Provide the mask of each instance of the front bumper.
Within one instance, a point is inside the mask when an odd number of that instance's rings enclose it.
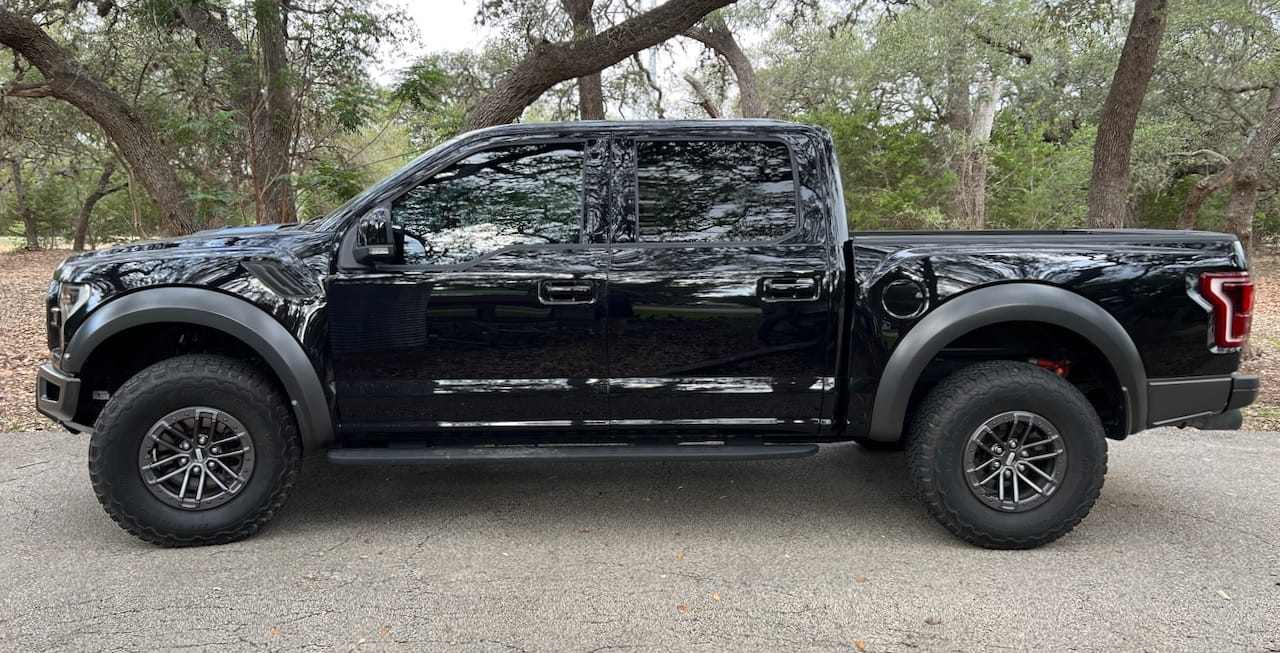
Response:
[[[1250,404],[1257,398],[1259,391],[1259,380],[1256,376],[1231,374],[1233,375],[1153,379],[1148,382],[1148,404],[1147,427],[1189,424],[1224,413],[1235,411]]]
[[[47,363],[40,367],[37,374],[36,405],[38,412],[60,423],[70,430],[77,432],[88,432],[92,429],[75,422],[81,388],[81,381],[60,371],[51,364]]]

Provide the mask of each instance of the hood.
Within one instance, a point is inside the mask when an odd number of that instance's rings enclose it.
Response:
[[[100,284],[109,279],[116,290],[152,285],[191,284],[206,285],[250,261],[273,263],[298,270],[309,267],[312,275],[323,275],[329,272],[330,248],[337,234],[299,229],[294,225],[266,225],[207,230],[172,239],[137,242],[74,255],[61,262],[54,276],[56,280]]]

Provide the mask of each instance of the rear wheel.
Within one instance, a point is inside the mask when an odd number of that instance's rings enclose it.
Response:
[[[1069,532],[1088,513],[1099,494],[1106,470],[1106,445],[1103,427],[1092,405],[1075,387],[1055,374],[1029,364],[1010,361],[991,361],[966,367],[945,379],[923,399],[908,436],[907,455],[913,483],[922,502],[936,519],[957,536],[979,546],[1006,549],[1030,548],[1050,542]]]
[[[153,364],[126,382],[116,391],[99,416],[90,443],[89,470],[94,489],[106,512],[125,529],[144,540],[169,547],[226,543],[247,537],[258,531],[282,505],[300,467],[301,451],[295,420],[281,394],[261,371],[244,361],[214,355],[185,355]]]

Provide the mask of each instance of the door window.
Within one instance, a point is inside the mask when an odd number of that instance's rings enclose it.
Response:
[[[637,141],[636,146],[637,196],[639,240],[651,242],[735,242],[776,240],[797,228],[797,188],[791,157],[785,143],[763,141]]]
[[[580,239],[582,219],[583,151],[581,142],[501,147],[473,154],[440,172],[392,202],[393,223],[405,231],[405,263],[423,265],[458,265],[511,246],[577,243]]]

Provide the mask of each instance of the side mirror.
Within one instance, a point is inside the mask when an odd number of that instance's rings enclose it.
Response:
[[[386,208],[375,208],[361,217],[357,225],[356,242],[353,255],[357,262],[367,264],[383,261],[393,261],[396,257],[395,235],[390,211]]]

